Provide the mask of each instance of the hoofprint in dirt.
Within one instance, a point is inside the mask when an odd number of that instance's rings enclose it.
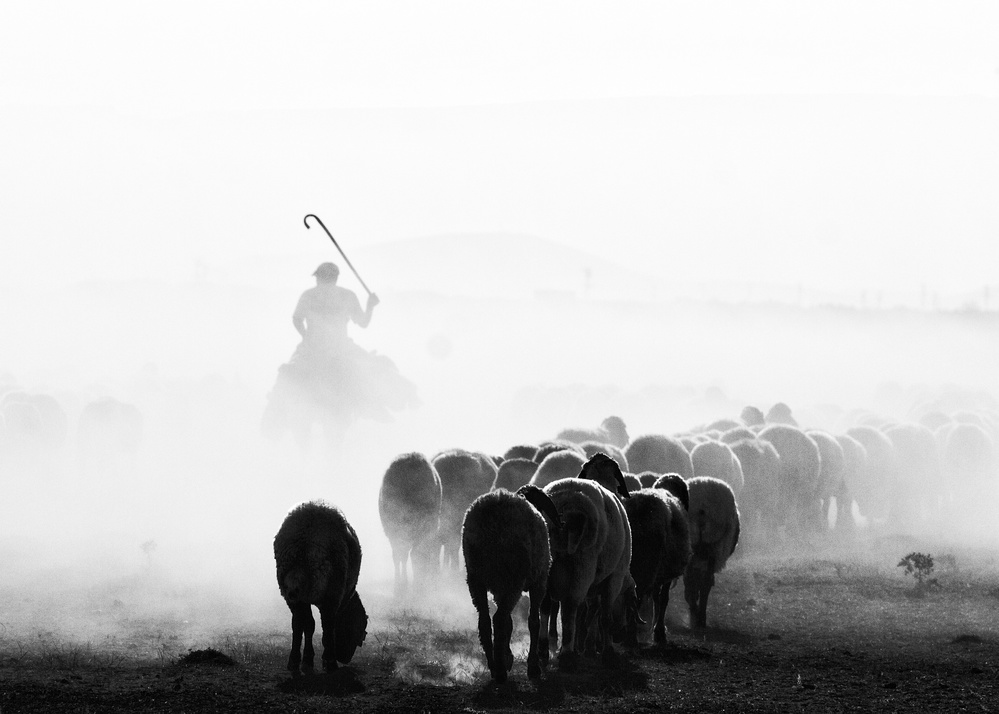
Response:
[[[995,711],[999,698],[999,566],[994,552],[938,551],[935,587],[919,587],[896,566],[902,553],[895,542],[865,557],[829,551],[819,556],[786,558],[747,556],[730,563],[712,593],[706,631],[688,631],[682,598],[672,597],[666,646],[623,653],[621,664],[612,670],[586,659],[572,674],[560,671],[556,660],[539,682],[526,678],[526,624],[515,622],[514,667],[508,685],[492,685],[476,635],[471,604],[456,620],[453,611],[465,604],[459,597],[438,606],[396,602],[390,595],[371,596],[373,616],[367,640],[350,665],[331,675],[318,674],[292,679],[285,669],[291,631],[272,610],[265,619],[234,625],[207,608],[189,612],[190,618],[136,617],[126,601],[109,610],[86,638],[60,633],[60,617],[42,621],[31,594],[6,590],[0,645],[0,710],[5,712],[92,711],[256,711],[273,712],[486,711],[602,711],[670,709],[680,711]]]

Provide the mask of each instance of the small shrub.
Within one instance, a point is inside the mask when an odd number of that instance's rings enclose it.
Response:
[[[934,569],[934,563],[932,555],[912,552],[901,559],[897,566],[904,568],[904,574],[907,576],[911,575],[916,580],[916,589],[921,591],[933,586],[939,585],[937,579],[930,577]]]

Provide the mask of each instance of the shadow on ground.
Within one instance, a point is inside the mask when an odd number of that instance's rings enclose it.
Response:
[[[278,684],[278,690],[284,693],[299,693],[315,695],[342,696],[363,692],[365,688],[364,684],[360,682],[355,673],[350,668],[340,668],[333,672],[305,674],[297,677],[291,677]]]
[[[621,656],[612,668],[605,666],[598,660],[580,656],[570,668],[560,667],[557,660],[537,683],[511,680],[502,685],[487,684],[471,699],[475,704],[489,709],[523,707],[541,710],[553,709],[562,706],[569,696],[620,698],[636,692],[648,691],[649,685],[649,676],[628,659]]]

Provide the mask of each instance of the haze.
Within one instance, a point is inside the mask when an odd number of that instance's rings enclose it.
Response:
[[[236,3],[141,5],[130,3],[9,3],[0,10],[0,300],[0,388],[55,395],[69,416],[69,440],[52,458],[5,465],[1,553],[16,588],[84,588],[104,608],[127,583],[157,567],[167,609],[239,601],[230,617],[285,617],[273,578],[270,540],[290,506],[320,496],[342,505],[363,539],[365,587],[388,587],[390,560],[375,508],[378,481],[393,455],[461,446],[493,453],[619,412],[634,433],[678,430],[784,400],[819,422],[830,404],[901,419],[943,395],[996,394],[995,238],[999,233],[999,12],[991,3],[773,3],[506,3],[489,8],[461,3],[310,3],[280,8]],[[320,215],[382,302],[369,329],[351,332],[362,346],[387,354],[418,387],[424,404],[388,424],[358,423],[339,452],[268,443],[259,437],[259,419],[277,370],[297,344],[290,313],[319,261],[340,262],[344,285],[365,294],[322,232],[301,223],[307,212]],[[86,402],[106,395],[135,404],[146,420],[137,460],[83,473],[76,458],[75,421]]]

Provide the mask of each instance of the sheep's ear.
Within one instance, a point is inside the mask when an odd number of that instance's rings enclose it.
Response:
[[[529,484],[520,488],[516,493],[524,498],[530,503],[544,516],[551,520],[555,527],[559,529],[563,526],[560,515],[552,499],[541,489],[534,485]]]
[[[614,473],[615,478],[618,484],[618,489],[622,498],[628,498],[630,497],[627,484],[619,465],[613,459],[609,459]]]
[[[355,591],[347,602],[341,607],[336,616],[335,623],[335,657],[338,662],[349,663],[358,647],[362,645],[366,637],[366,629],[368,622],[368,617],[359,596]]]

